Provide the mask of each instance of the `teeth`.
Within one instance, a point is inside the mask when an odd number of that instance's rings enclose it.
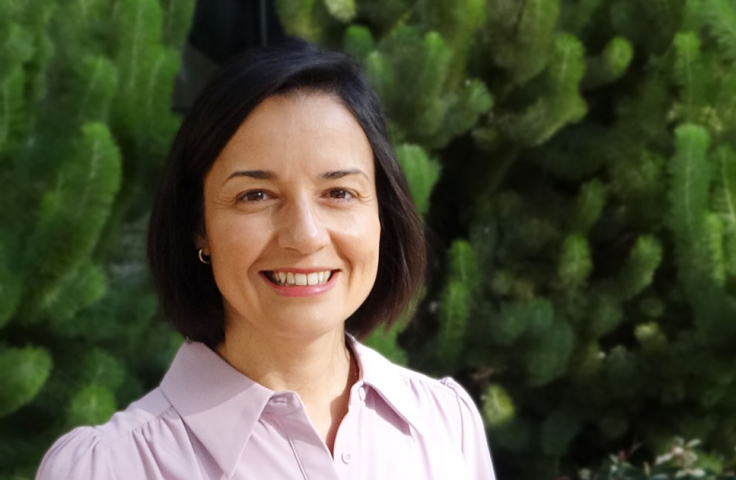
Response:
[[[331,271],[321,271],[319,272],[312,272],[308,274],[287,272],[270,272],[270,278],[281,285],[288,286],[308,286],[326,284],[329,280],[331,276]]]

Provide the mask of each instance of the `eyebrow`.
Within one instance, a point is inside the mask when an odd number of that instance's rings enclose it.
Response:
[[[273,171],[263,170],[239,170],[241,171],[236,171],[229,175],[226,181],[236,177],[247,177],[264,180],[277,179],[278,177]],[[346,170],[338,170],[326,172],[320,175],[320,178],[327,179],[339,179],[351,175],[362,175],[368,178],[368,175],[360,169],[350,169]]]

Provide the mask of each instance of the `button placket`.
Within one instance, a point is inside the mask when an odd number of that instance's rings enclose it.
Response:
[[[360,449],[356,447],[359,444],[357,424],[361,409],[365,407],[365,401],[366,388],[362,385],[357,385],[352,393],[350,406],[347,413],[343,418],[338,428],[334,446],[334,463],[339,476],[341,480],[355,479],[360,478],[359,471],[361,467],[361,462],[359,458]]]
[[[281,424],[283,430],[301,467],[305,479],[311,479],[316,478],[328,480],[336,480],[340,478],[333,458],[311,423],[301,400],[297,394],[290,394],[283,397],[285,402],[278,406],[274,405],[274,410],[278,417],[277,421]],[[272,397],[272,400],[279,399],[281,395]]]

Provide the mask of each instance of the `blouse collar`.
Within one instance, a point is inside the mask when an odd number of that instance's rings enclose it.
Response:
[[[278,393],[257,383],[238,371],[205,345],[187,339],[180,348],[161,384],[161,390],[187,426],[207,450],[223,471],[229,474],[233,472],[257,422],[272,397]],[[374,389],[389,407],[422,436],[425,429],[421,418],[411,403],[412,391],[395,366],[377,352],[361,344],[350,334],[345,335],[356,353],[362,378],[351,388],[351,403],[356,398],[357,392],[364,385]]]

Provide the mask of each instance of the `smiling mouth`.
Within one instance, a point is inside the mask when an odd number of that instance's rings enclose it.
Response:
[[[282,272],[274,271],[263,271],[264,276],[272,283],[278,286],[310,286],[323,285],[327,284],[337,270],[326,270],[324,271],[305,273]]]

